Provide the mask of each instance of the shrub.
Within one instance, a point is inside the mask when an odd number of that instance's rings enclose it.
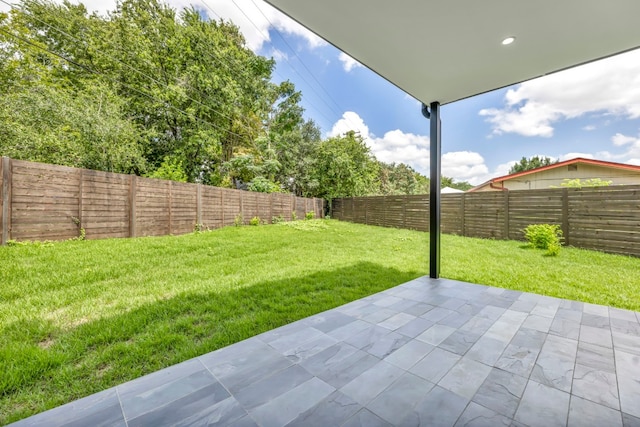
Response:
[[[524,235],[528,242],[535,248],[548,250],[548,253],[554,252],[553,255],[558,255],[562,238],[562,231],[558,225],[544,224],[533,224],[528,226],[524,230]]]
[[[292,221],[296,221],[297,219],[297,215],[295,211],[292,211],[291,218]]]
[[[305,214],[305,219],[307,220],[311,220],[315,218],[315,212],[311,211],[310,211]]]
[[[258,216],[254,216],[249,222],[249,224],[253,226],[257,226],[260,225],[261,221],[259,217]]]
[[[239,214],[235,216],[234,221],[234,226],[238,227],[243,225],[243,217],[242,213],[239,213]]]
[[[284,222],[284,217],[283,219],[282,215],[277,215],[279,216],[273,216],[272,219],[272,224],[276,224]]]

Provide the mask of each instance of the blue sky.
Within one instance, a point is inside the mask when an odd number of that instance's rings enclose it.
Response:
[[[511,164],[524,156],[543,155],[563,160],[579,156],[640,165],[640,50],[465,100],[442,106],[442,121],[443,174],[459,180],[479,184],[493,177],[506,174]],[[428,174],[429,154],[429,123],[421,116],[419,103],[394,86],[323,41],[260,0],[168,0],[169,4],[178,9],[191,5],[213,19],[225,18],[237,24],[245,36],[248,47],[257,53],[276,58],[277,64],[274,80],[290,79],[302,93],[307,117],[314,119],[321,127],[326,137],[352,129],[360,131],[376,157],[382,161],[407,163],[423,174]],[[114,8],[115,0],[86,0],[87,8],[103,13]]]

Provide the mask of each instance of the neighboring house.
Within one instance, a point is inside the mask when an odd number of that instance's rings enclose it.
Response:
[[[611,185],[640,185],[640,166],[582,158],[576,158],[569,160],[521,172],[495,178],[488,181],[468,191],[471,192],[540,189],[547,189],[553,187],[560,187],[564,181],[578,179],[583,180],[599,178],[604,181],[611,181]]]

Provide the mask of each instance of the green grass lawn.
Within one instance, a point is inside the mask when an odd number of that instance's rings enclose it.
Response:
[[[410,280],[428,273],[428,234],[424,233],[320,220],[255,227],[230,227],[211,232],[181,236],[90,241],[70,241],[51,244],[0,247],[0,424],[10,422],[101,390],[307,316]],[[524,248],[521,242],[483,240],[443,235],[442,277],[640,310],[640,259],[564,247],[559,257],[544,257],[542,251]]]

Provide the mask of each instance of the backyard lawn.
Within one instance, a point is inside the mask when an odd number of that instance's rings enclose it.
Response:
[[[220,230],[180,236],[34,244],[0,247],[0,425],[10,422],[101,390],[310,315],[428,274],[428,234],[327,220],[314,220],[263,226],[228,227]],[[522,242],[485,240],[446,235],[442,237],[442,277],[636,310],[640,310],[640,259],[564,247],[558,257],[546,257],[543,251],[526,248]]]

